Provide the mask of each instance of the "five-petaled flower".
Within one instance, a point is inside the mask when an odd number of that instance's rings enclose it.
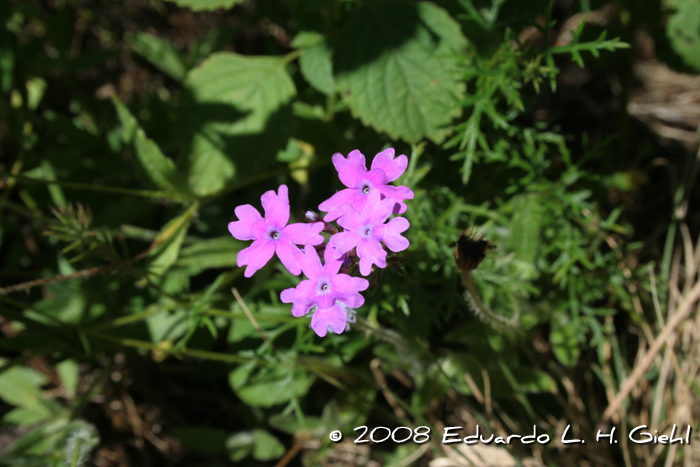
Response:
[[[359,214],[354,208],[347,206],[344,213],[336,222],[346,230],[332,236],[328,245],[335,247],[337,254],[341,255],[355,248],[359,259],[360,273],[365,276],[369,275],[373,264],[381,268],[386,267],[386,251],[381,247],[381,241],[393,252],[404,251],[409,245],[408,240],[400,234],[409,228],[410,224],[404,217],[397,217],[385,224],[386,220],[392,214],[395,203],[393,198],[380,199],[380,192],[376,188],[369,192],[368,201]]]
[[[329,326],[335,333],[341,333],[345,328],[347,315],[338,303],[342,303],[350,308],[360,307],[364,302],[364,298],[359,292],[368,289],[369,282],[365,279],[339,273],[343,260],[329,243],[324,252],[325,265],[321,265],[321,261],[314,247],[310,245],[304,246],[304,252],[295,255],[297,261],[307,279],[299,283],[296,287],[283,290],[280,297],[283,303],[292,303],[292,313],[296,318],[307,314],[312,308],[317,307],[312,319],[311,326],[319,336],[325,336]]]
[[[229,231],[237,240],[254,240],[252,244],[238,253],[237,260],[238,266],[248,265],[243,276],[250,277],[267,263],[272,257],[275,252],[283,264],[293,275],[300,275],[301,269],[295,258],[295,253],[302,253],[296,245],[319,245],[325,240],[320,233],[324,226],[322,222],[306,224],[299,223],[287,225],[290,215],[287,185],[280,185],[277,195],[272,189],[261,196],[262,205],[265,212],[265,218],[261,217],[259,211],[249,204],[236,207],[234,211],[239,220],[228,224]]]
[[[414,193],[408,187],[402,186],[396,187],[387,183],[398,179],[407,168],[408,160],[404,154],[394,158],[395,152],[393,148],[389,148],[377,154],[373,160],[369,172],[366,168],[365,156],[358,150],[351,151],[346,159],[342,154],[337,153],[332,156],[332,160],[341,181],[347,188],[336,193],[330,198],[319,205],[319,210],[327,213],[323,220],[329,223],[344,214],[344,206],[349,205],[360,213],[368,201],[368,195],[372,189],[377,189],[381,194],[382,198],[393,198],[395,202],[392,212],[396,214],[404,213],[407,208],[403,201],[414,197]]]
[[[242,205],[234,208],[238,220],[228,224],[229,232],[238,240],[253,240],[252,244],[238,253],[237,261],[239,266],[247,266],[244,275],[250,277],[267,263],[275,253],[289,272],[297,276],[303,271],[307,279],[281,293],[281,302],[292,303],[292,316],[300,317],[312,312],[311,327],[317,335],[323,337],[329,332],[342,333],[349,322],[354,322],[356,309],[364,304],[364,297],[359,293],[370,286],[366,279],[345,274],[359,258],[360,273],[365,276],[370,275],[373,265],[383,268],[387,266],[387,253],[382,246],[382,242],[393,252],[404,251],[410,243],[400,234],[409,228],[409,222],[401,216],[387,221],[392,214],[403,214],[407,208],[403,201],[414,197],[414,193],[407,187],[388,184],[400,178],[409,163],[405,155],[394,157],[395,151],[390,148],[376,155],[368,172],[365,157],[357,150],[351,151],[346,159],[341,153],[334,154],[332,159],[341,181],[347,187],[319,205],[319,210],[326,212],[324,222],[311,210],[304,215],[308,223],[288,225],[290,210],[287,187],[281,184],[277,194],[272,190],[264,193],[261,199],[265,214],[264,218],[252,205]],[[317,248],[325,252],[323,265],[315,247],[324,243],[321,231],[331,235],[330,240]],[[337,227],[329,223],[334,220],[345,230],[339,232]]]

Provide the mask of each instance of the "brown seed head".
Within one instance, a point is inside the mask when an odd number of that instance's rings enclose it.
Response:
[[[455,249],[455,258],[458,268],[465,273],[473,270],[477,268],[481,262],[485,259],[487,251],[496,248],[489,240],[485,239],[479,238],[473,233],[469,231],[465,233],[461,233]]]

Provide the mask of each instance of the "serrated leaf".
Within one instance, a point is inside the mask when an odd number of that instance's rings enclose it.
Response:
[[[194,11],[208,11],[225,8],[230,8],[237,4],[242,2],[244,0],[165,0],[174,3],[181,7],[187,7]]]
[[[700,70],[700,0],[673,0],[675,11],[669,18],[666,30],[673,48],[684,60],[689,65],[693,67],[697,70]]]
[[[188,103],[185,107],[185,128],[194,129],[188,158],[189,170],[188,183],[195,194],[207,195],[223,188],[236,172],[235,159],[246,160],[245,167],[253,173],[261,168],[266,161],[274,162],[277,151],[287,142],[285,123],[291,112],[287,107],[296,92],[294,84],[286,70],[286,61],[281,57],[249,57],[226,52],[212,54],[201,66],[189,72],[185,82]]]
[[[395,138],[400,138],[408,142],[417,142],[426,137],[440,143],[449,132],[444,127],[462,112],[457,103],[465,88],[454,72],[455,55],[464,49],[466,42],[459,25],[445,10],[429,2],[412,3],[397,1],[382,2],[365,2],[348,22],[339,39],[335,50],[334,59],[337,87],[353,114],[366,124]]]
[[[170,41],[145,32],[139,32],[137,33],[126,33],[124,37],[126,41],[134,51],[172,78],[178,81],[183,80],[187,72],[187,68],[181,55]]]
[[[144,131],[140,127],[137,121],[122,102],[114,96],[113,100],[123,126],[124,135],[124,139],[127,143],[133,141],[136,154],[138,159],[146,173],[156,186],[162,189],[173,189],[181,192],[186,191],[186,187],[172,160],[164,155],[156,143],[152,140],[147,138]]]
[[[300,69],[304,77],[309,84],[319,91],[327,95],[332,95],[335,91],[335,81],[333,76],[332,53],[331,49],[322,37],[320,41],[306,49],[299,58]]]

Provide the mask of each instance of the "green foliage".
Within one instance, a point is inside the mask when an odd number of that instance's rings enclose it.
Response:
[[[582,426],[596,426],[611,394],[626,380],[644,333],[658,329],[650,321],[654,292],[666,297],[678,215],[697,216],[690,194],[676,196],[686,207],[672,211],[664,188],[641,195],[660,148],[633,130],[617,131],[617,101],[631,92],[618,70],[621,29],[578,22],[574,31],[559,30],[573,15],[587,16],[588,1],[562,5],[541,1],[291,1],[187,0],[138,2],[0,2],[0,152],[7,156],[0,166],[0,297],[1,329],[0,394],[2,423],[16,438],[0,465],[96,465],[95,456],[119,456],[123,465],[274,465],[289,451],[304,447],[288,465],[326,465],[338,449],[327,437],[335,429],[351,440],[356,426],[432,426],[460,417],[494,431],[500,427],[524,433],[536,424],[551,433],[569,416]],[[387,146],[409,156],[408,168],[397,183],[415,191],[407,207],[409,250],[388,256],[389,267],[370,275],[364,303],[349,331],[319,339],[309,327],[309,316],[294,318],[279,293],[300,283],[274,259],[249,279],[237,265],[238,253],[250,243],[233,239],[226,230],[237,206],[249,204],[260,210],[260,195],[285,183],[289,188],[293,223],[341,188],[330,156],[359,148],[369,160]],[[455,242],[466,230],[495,244],[470,277],[479,300],[492,316],[472,312],[455,259]],[[675,0],[666,30],[676,51],[695,66],[698,2]],[[416,451],[388,444],[370,448],[371,461],[403,466]],[[672,219],[663,278],[651,285],[658,235]],[[548,465],[568,465],[577,454],[549,445],[535,453]],[[621,465],[625,460],[613,450],[599,453],[608,465]],[[618,148],[631,146],[629,131],[643,149],[629,157]],[[518,320],[518,326],[505,330],[493,317]],[[529,450],[513,450],[523,465]]]
[[[280,133],[280,128],[270,128],[271,120],[285,119],[285,108],[296,93],[295,87],[286,70],[287,59],[283,57],[247,57],[230,53],[218,53],[212,55],[199,67],[189,73],[185,82],[186,90],[192,95],[187,111],[191,113],[188,123],[195,125],[196,131],[193,137],[188,162],[188,181],[191,189],[197,196],[209,195],[222,188],[234,176],[236,169],[235,161],[250,158],[260,159],[260,153],[275,154],[285,141]],[[240,144],[231,145],[227,142],[234,136],[240,136]],[[206,109],[203,121],[198,121],[201,109]],[[245,141],[247,135],[259,135]]]
[[[147,33],[141,32],[135,34],[127,33],[125,39],[132,49],[166,74],[172,78],[179,81],[183,80],[187,71],[187,68],[183,59],[179,53],[169,41]]]
[[[348,21],[336,45],[334,68],[339,92],[355,116],[364,123],[395,138],[415,143],[425,138],[440,143],[448,132],[445,127],[461,113],[457,103],[465,88],[453,71],[456,57],[467,45],[458,25],[444,10],[429,2],[391,2],[364,3]]]
[[[673,14],[669,18],[666,31],[674,49],[683,59],[688,65],[700,71],[700,3],[696,0],[674,0],[671,4],[674,10]]]
[[[187,7],[195,11],[203,11],[216,10],[222,8],[230,8],[243,0],[166,0],[173,2],[182,7]]]

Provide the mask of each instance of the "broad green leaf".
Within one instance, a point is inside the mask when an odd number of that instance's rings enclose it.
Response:
[[[114,96],[113,100],[123,125],[125,142],[133,141],[137,157],[142,166],[149,177],[160,189],[174,189],[178,191],[186,191],[185,185],[172,160],[164,155],[156,143],[152,140],[147,138],[144,132],[138,125],[138,123],[123,103]]]
[[[292,42],[292,46],[305,49],[299,59],[300,68],[303,76],[314,88],[327,95],[332,95],[335,91],[335,84],[332,67],[332,51],[322,35],[318,33],[302,31],[295,38]]]
[[[18,407],[11,410],[2,417],[2,421],[5,423],[21,426],[29,426],[37,423],[47,418],[51,413],[49,409],[43,404],[37,404],[26,407]]]
[[[574,367],[578,361],[580,354],[580,350],[575,328],[573,322],[561,323],[556,320],[552,320],[552,329],[549,338],[553,352],[558,360],[564,365],[568,367]]]
[[[47,82],[42,78],[37,77],[29,78],[26,84],[27,94],[27,104],[30,110],[35,110],[42,99],[45,92],[47,86]]]
[[[65,360],[56,365],[57,372],[61,381],[70,394],[76,394],[79,378],[79,366],[77,362],[73,360]]]
[[[395,138],[400,138],[408,142],[417,142],[426,137],[440,143],[449,131],[444,127],[462,112],[457,103],[464,90],[464,86],[454,71],[455,56],[466,47],[466,40],[461,33],[459,24],[451,18],[445,10],[429,2],[380,1],[364,3],[347,23],[336,45],[333,64],[338,90],[354,115],[364,123]]]
[[[241,374],[251,370],[243,365],[230,373],[229,377],[231,386],[242,401],[249,405],[257,407],[268,407],[288,401],[293,398],[303,396],[309,389],[315,378],[298,370],[292,373],[290,369],[278,366],[271,370],[246,379]]]
[[[296,91],[294,84],[286,70],[286,60],[281,57],[249,57],[226,52],[220,52],[212,55],[198,67],[190,72],[186,78],[185,113],[185,128],[193,132],[188,153],[189,175],[188,183],[195,194],[203,196],[221,190],[236,172],[236,160],[245,161],[245,166],[252,174],[263,168],[266,162],[273,162],[277,152],[287,141],[286,133],[290,130],[285,125],[291,114],[289,104]]]
[[[124,37],[133,50],[169,76],[178,81],[183,80],[187,72],[187,68],[181,55],[170,41],[145,32],[131,33],[127,32]]]
[[[182,249],[176,265],[182,267],[194,267],[203,269],[233,267],[237,266],[237,253],[248,245],[244,242],[238,241],[229,236],[200,241]]]
[[[39,387],[47,382],[46,378],[38,372],[25,367],[15,366],[0,374],[0,397],[8,404],[21,407],[34,407],[40,405],[43,400],[43,396]],[[1,363],[5,363],[3,359]]]
[[[187,7],[194,11],[209,11],[224,8],[230,8],[235,5],[242,2],[244,0],[166,0],[176,4],[181,7]]]
[[[666,31],[674,50],[682,57],[687,64],[700,71],[700,0],[674,0],[671,2],[675,9],[674,13],[669,17]]]
[[[146,323],[151,337],[151,341],[155,343],[160,342],[165,340],[174,341],[184,335],[189,328],[188,323],[188,313],[183,310],[177,310],[171,313],[165,310],[147,318]]]
[[[259,461],[267,461],[279,458],[285,453],[285,448],[278,439],[266,431],[259,429],[255,429],[253,432],[254,443],[253,452],[253,457]]]
[[[237,462],[244,458],[253,452],[255,441],[255,439],[252,432],[248,431],[237,433],[230,436],[225,443],[229,458],[233,462]]]

